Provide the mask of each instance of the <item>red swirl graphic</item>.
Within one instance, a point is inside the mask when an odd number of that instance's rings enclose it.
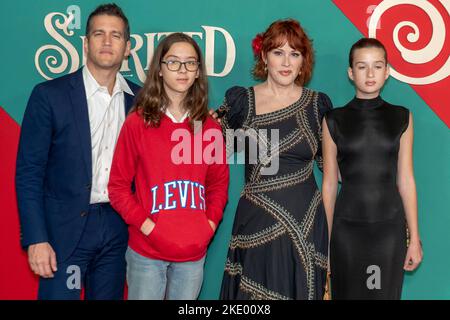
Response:
[[[448,35],[450,31],[449,4],[439,0],[422,1],[412,0],[408,1],[376,0],[332,0],[365,37],[370,35],[369,28],[371,19],[374,19],[376,38],[382,41],[387,48],[390,64],[393,69],[392,75],[399,80],[409,84],[427,104],[442,120],[450,128],[450,98],[447,91],[450,86],[449,70],[450,42]],[[378,10],[379,19],[376,18]]]

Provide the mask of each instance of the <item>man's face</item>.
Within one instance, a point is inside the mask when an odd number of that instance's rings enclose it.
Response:
[[[119,69],[124,59],[130,55],[130,41],[125,40],[125,25],[122,19],[115,16],[103,15],[99,15],[92,18],[91,22],[90,31],[84,44],[84,48],[87,58],[87,64],[91,65],[95,68],[102,69]]]

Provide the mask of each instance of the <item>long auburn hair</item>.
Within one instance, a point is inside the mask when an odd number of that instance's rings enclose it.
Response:
[[[182,33],[173,33],[164,38],[158,46],[152,59],[150,67],[147,73],[147,77],[143,87],[138,94],[136,101],[135,106],[131,112],[138,111],[142,116],[147,125],[154,127],[159,127],[162,116],[164,114],[166,106],[170,103],[170,99],[164,89],[163,79],[160,75],[161,65],[161,61],[174,43],[182,42],[186,42],[192,45],[197,54],[199,65],[199,74],[192,85],[189,89],[182,103],[183,107],[189,112],[189,123],[192,129],[195,120],[204,122],[208,114],[208,101],[207,97],[208,89],[206,71],[203,57],[200,49],[197,43],[190,37]]]
[[[266,80],[268,74],[263,57],[271,50],[281,46],[286,42],[293,48],[301,52],[303,58],[303,62],[301,68],[301,72],[295,80],[295,84],[302,86],[306,84],[311,79],[314,60],[314,54],[312,45],[312,41],[308,36],[298,21],[293,19],[288,19],[284,20],[278,20],[272,23],[265,32],[261,34],[262,38],[262,47],[260,52],[256,58],[256,63],[253,70],[253,74],[256,79],[262,80]]]

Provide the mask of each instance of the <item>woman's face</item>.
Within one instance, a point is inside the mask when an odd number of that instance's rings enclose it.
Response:
[[[386,80],[389,76],[389,69],[386,63],[384,52],[382,48],[371,47],[373,48],[362,48],[354,50],[353,63],[352,67],[348,69],[348,74],[350,79],[353,80],[356,88],[356,97],[361,98],[370,99],[378,96]]]
[[[268,80],[274,82],[279,85],[283,86],[287,86],[292,85],[299,74],[300,74],[303,61],[303,57],[301,52],[291,47],[287,41],[285,44],[277,48],[270,50],[267,54],[263,56],[264,61],[267,65],[268,76]]]
[[[193,46],[187,42],[177,42],[171,45],[169,50],[164,56],[162,60],[160,73],[158,74],[162,77],[164,88],[169,98],[174,94],[180,95],[185,95],[193,84],[195,80],[199,75],[198,56]]]

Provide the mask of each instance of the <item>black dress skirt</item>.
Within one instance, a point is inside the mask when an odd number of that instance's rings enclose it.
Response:
[[[324,94],[304,88],[298,101],[277,111],[255,116],[255,102],[253,88],[234,87],[227,91],[224,103],[219,109],[224,129],[244,129],[248,136],[245,145],[245,171],[246,181],[237,207],[221,290],[221,299],[323,299],[326,276],[328,241],[326,216],[323,207],[321,194],[317,187],[313,172],[314,160],[321,166],[321,122],[323,114],[332,107],[330,99]],[[268,141],[275,142],[274,131],[279,133],[279,145],[275,147],[268,147],[270,158],[252,159],[249,155],[249,144],[251,140]],[[278,157],[278,172],[264,172],[272,174],[262,174],[261,168],[275,168],[275,157]],[[264,140],[264,131],[268,138]]]
[[[355,98],[344,107],[335,109],[326,114],[326,120],[331,136],[337,147],[337,159],[342,179],[342,187],[336,201],[331,237],[330,250],[331,284],[333,299],[400,299],[403,280],[403,266],[406,253],[406,228],[404,208],[396,183],[398,154],[401,136],[408,126],[409,120],[409,112],[406,108],[390,105],[378,97],[374,99],[361,99]]]

